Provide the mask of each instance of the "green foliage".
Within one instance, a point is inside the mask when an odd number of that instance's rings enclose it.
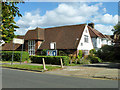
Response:
[[[77,64],[90,64],[90,60],[88,60],[85,58],[79,60],[78,59]]]
[[[0,10],[2,8],[1,16],[0,21],[1,19],[2,23],[0,27],[1,29],[0,28],[0,33],[2,33],[1,38],[2,36],[2,38],[5,42],[9,42],[11,40],[15,37],[14,31],[16,31],[15,28],[20,28],[14,24],[16,24],[16,23],[14,19],[14,17],[19,16],[17,17],[21,17],[22,16],[19,11],[19,8],[15,6],[22,1],[23,0],[19,0],[20,2],[2,2],[2,7],[0,7]]]
[[[97,56],[103,60],[104,61],[109,61],[112,62],[110,61],[115,62],[120,62],[120,54],[119,50],[120,52],[120,47],[117,47],[106,45],[104,46],[96,52],[96,56]]]
[[[46,55],[47,53],[47,49],[43,49],[42,51],[42,55]]]
[[[63,51],[60,50],[59,52],[59,56],[67,56],[67,54]]]
[[[77,55],[78,59],[80,59],[82,58],[82,50],[79,50],[78,57]]]
[[[13,51],[2,51],[2,61],[12,61],[12,55]],[[21,51],[14,51],[14,61],[20,61],[21,57]],[[22,56],[22,62],[27,61],[29,62],[29,56],[28,52],[23,51]]]
[[[91,49],[89,52],[90,54],[85,58],[91,61],[89,62],[92,63],[101,63],[102,61],[100,58],[95,55],[96,54],[96,50],[95,49]]]
[[[103,61],[98,57],[90,55],[89,54],[87,59],[90,60],[91,63],[101,63]]]
[[[60,58],[62,58],[64,66],[65,65],[69,65],[69,57],[67,56],[40,56],[36,55],[38,56],[31,56],[30,58],[33,64],[34,63],[38,63],[42,64],[43,62],[42,63],[42,58],[46,59],[45,60],[46,65],[47,64],[51,64],[60,65],[61,63],[60,62]]]
[[[120,22],[118,22],[118,24],[113,27],[115,28],[111,31],[114,31],[114,34],[120,34]]]
[[[88,52],[91,54],[95,54],[96,52],[96,50],[94,49],[92,49]]]

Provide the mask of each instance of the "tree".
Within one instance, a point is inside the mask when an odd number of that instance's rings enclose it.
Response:
[[[118,22],[118,24],[113,27],[115,28],[111,31],[114,31],[114,35],[113,38],[114,36],[114,40],[115,46],[118,46],[119,48],[120,44],[120,22]]]
[[[114,34],[120,34],[120,22],[118,22],[118,24],[114,26],[114,30],[113,28]]]
[[[1,9],[2,8],[1,16],[0,20],[2,21],[0,28],[1,26],[0,31],[2,33],[1,38],[6,42],[8,42],[14,38],[15,36],[14,32],[17,31],[14,29],[19,28],[16,24],[16,21],[15,23],[14,19],[16,16],[21,17],[22,17],[22,16],[19,11],[19,9],[16,5],[19,3],[22,3],[24,1],[20,0],[18,1],[20,2],[2,2],[2,4],[0,8]]]

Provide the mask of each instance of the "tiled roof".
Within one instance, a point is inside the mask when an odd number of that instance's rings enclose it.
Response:
[[[95,29],[90,27],[89,25],[88,27],[91,37],[98,37],[105,38],[107,37]]]
[[[42,43],[40,48],[38,49],[50,49],[50,43],[52,42],[56,42],[56,49],[77,49],[77,47],[81,38],[83,31],[86,25],[87,24],[81,24],[79,25],[73,25],[65,26],[50,28],[46,28],[45,31],[45,41]]]
[[[25,40],[44,40],[44,29],[40,28],[37,28],[33,30],[29,30],[25,35]]]
[[[13,41],[10,41],[10,43],[6,43],[2,46],[2,50],[6,51],[4,50],[9,51],[13,50]],[[14,46],[14,50],[21,50],[20,46],[22,45],[19,44],[15,44]],[[24,36],[17,36],[17,38],[24,39]]]

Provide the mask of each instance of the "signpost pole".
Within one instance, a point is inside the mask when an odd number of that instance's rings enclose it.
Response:
[[[43,62],[43,66],[44,70],[47,70],[45,65],[45,61],[44,58],[42,58]]]
[[[62,58],[60,58],[61,66],[62,69],[63,67],[63,65]]]
[[[20,65],[22,61],[22,57],[23,49],[23,43],[22,46],[21,56]]]
[[[14,52],[14,48],[15,44],[13,42],[13,50],[12,57],[11,66],[13,64]]]

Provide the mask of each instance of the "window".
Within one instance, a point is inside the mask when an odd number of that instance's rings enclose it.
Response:
[[[35,55],[35,40],[32,40],[28,41],[28,51],[29,55]]]
[[[51,42],[50,45],[50,49],[56,49],[56,42]]]
[[[84,35],[84,42],[87,42],[88,44],[88,36],[86,35]]]
[[[83,43],[81,43],[81,46],[83,46]]]

